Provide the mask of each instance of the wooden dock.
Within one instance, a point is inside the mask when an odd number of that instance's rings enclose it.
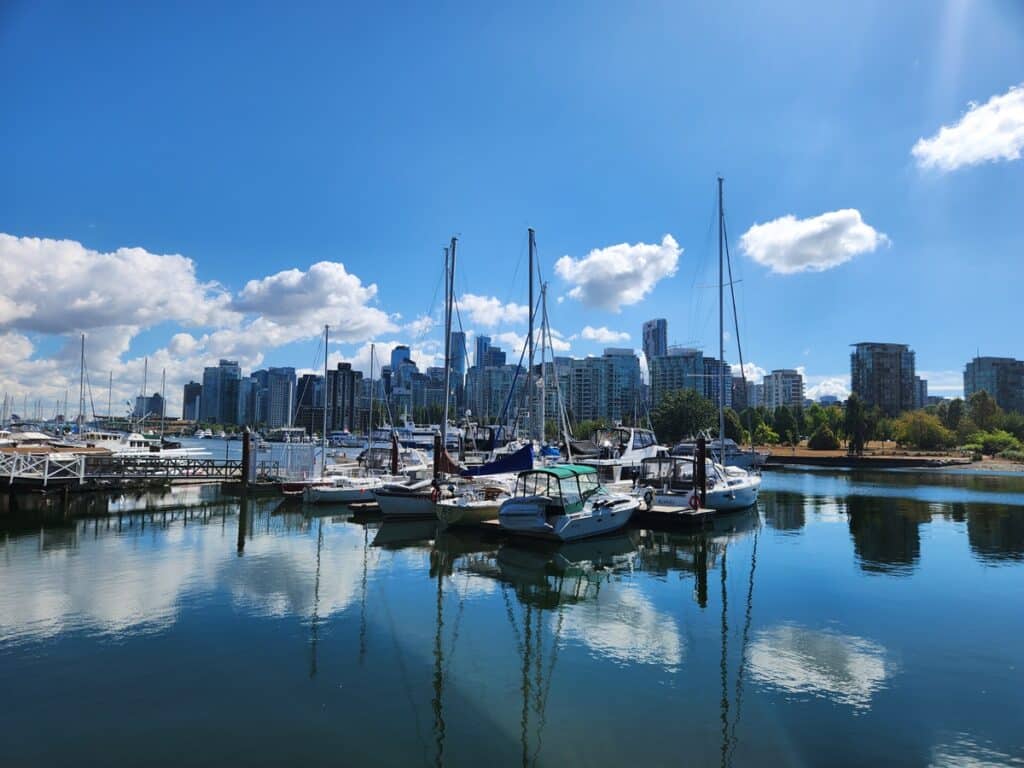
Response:
[[[643,525],[660,526],[693,527],[700,527],[708,523],[719,512],[715,509],[707,508],[693,509],[687,506],[663,505],[654,504],[649,510],[639,509],[633,513],[633,520]]]

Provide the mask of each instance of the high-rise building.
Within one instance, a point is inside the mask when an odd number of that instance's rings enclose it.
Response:
[[[203,395],[200,402],[200,420],[207,423],[236,424],[237,412],[237,383],[241,376],[241,369],[236,361],[221,359],[217,367],[204,367],[202,387]]]
[[[643,341],[643,351],[649,367],[651,359],[657,357],[668,355],[667,330],[667,319],[658,318],[644,322],[642,331]]]
[[[182,418],[187,421],[194,421],[198,420],[200,403],[202,392],[202,384],[191,381],[183,387],[183,411]]]
[[[776,369],[763,377],[763,405],[772,410],[781,406],[796,408],[804,407],[804,384],[802,375],[794,369]]]
[[[363,377],[360,371],[353,370],[350,363],[338,363],[336,369],[327,371],[326,396],[328,431],[340,430],[359,431],[361,426],[358,416],[359,402]],[[368,392],[366,406],[368,409]]]
[[[454,399],[453,404],[457,411],[462,411],[465,406],[465,378],[467,370],[467,350],[465,333],[461,331],[452,331],[450,338],[452,381],[451,386]]]
[[[140,419],[145,418],[149,419],[161,417],[164,413],[164,402],[162,397],[159,393],[155,393],[151,396],[147,396],[141,395],[136,397],[135,405],[133,411],[133,418]]]
[[[266,399],[266,426],[271,429],[294,425],[294,409],[296,393],[296,376],[294,367],[273,367],[268,369]]]
[[[240,379],[238,383],[238,388],[236,418],[236,424],[240,426],[253,426],[258,423],[257,414],[257,409],[260,393],[260,383],[255,377],[251,376]]]
[[[928,381],[916,375],[914,379],[915,395],[915,409],[923,409],[928,403]]]
[[[323,425],[323,377],[315,374],[303,374],[297,381],[296,385],[295,406],[293,425],[303,427],[309,435],[321,432]]]
[[[702,395],[713,402],[717,408],[722,394],[724,378],[724,407],[732,407],[731,365],[720,361],[713,357],[703,357],[704,370],[703,389]]]
[[[853,345],[854,350],[851,354],[851,388],[860,398],[868,408],[878,407],[884,414],[891,417],[914,407],[915,401],[914,381],[915,375],[915,354],[906,344],[863,342]]]
[[[606,348],[602,356],[569,360],[567,373],[568,393],[563,393],[574,421],[602,419],[611,422],[634,422],[640,411],[641,384],[639,359],[631,348]]]
[[[739,411],[748,407],[748,394],[747,383],[743,377],[738,377],[734,376],[731,381],[732,399],[733,408]]]
[[[411,355],[410,348],[405,345],[398,345],[391,351],[390,362],[392,372],[397,371],[404,360],[411,360]]]
[[[652,407],[658,407],[666,394],[672,391],[684,389],[694,390],[703,396],[705,392],[705,374],[703,353],[697,349],[681,347],[670,347],[665,355],[652,358],[649,363],[651,402]]]
[[[977,357],[966,364],[963,376],[964,397],[968,398],[973,394],[980,391],[988,392],[1003,410],[1024,413],[1024,361],[1003,357]]]
[[[509,423],[514,419],[523,400],[523,392],[526,378],[524,370],[517,365],[487,366],[474,365],[467,371],[466,388],[467,406],[476,421],[481,424],[494,424],[503,419],[502,423]]]
[[[475,340],[475,346],[474,365],[479,366],[486,366],[487,362],[487,355],[491,342],[491,337],[482,335],[478,335]]]

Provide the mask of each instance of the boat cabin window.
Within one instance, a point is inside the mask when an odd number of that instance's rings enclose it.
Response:
[[[645,431],[638,431],[634,434],[633,449],[643,449],[654,445],[654,438],[652,434]]]
[[[544,496],[559,496],[560,492],[557,479],[544,472],[537,472],[524,475],[517,481],[517,490],[520,495],[529,496],[537,495]]]
[[[596,473],[589,473],[578,476],[579,488],[583,499],[587,498],[599,489],[599,485],[598,478]]]

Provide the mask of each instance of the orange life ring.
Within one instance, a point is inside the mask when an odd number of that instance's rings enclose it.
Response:
[[[691,495],[689,501],[689,505],[694,511],[699,510],[700,506],[700,500],[698,494],[695,493]]]

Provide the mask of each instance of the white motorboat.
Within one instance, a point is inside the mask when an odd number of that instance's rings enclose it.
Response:
[[[571,444],[573,460],[582,465],[591,466],[598,470],[600,482],[605,486],[631,480],[639,473],[641,462],[645,459],[660,456],[668,455],[668,448],[657,443],[656,436],[651,430],[634,427],[617,427],[598,430],[589,441],[575,441]]]
[[[516,479],[512,478],[490,477],[482,478],[471,486],[467,486],[459,495],[450,498],[439,500],[435,506],[438,519],[446,526],[471,525],[498,519],[500,507],[510,496]]]
[[[425,517],[436,518],[435,502],[440,500],[442,492],[429,478],[405,483],[386,483],[372,491],[384,517]]]
[[[721,441],[708,439],[708,445],[713,451],[718,462],[728,467],[736,467],[747,470],[763,467],[770,455],[768,451],[745,450],[729,437]],[[672,456],[692,457],[696,449],[696,441],[682,441],[674,447],[671,452]]]
[[[616,531],[627,524],[632,514],[640,504],[639,500],[628,495],[611,493],[599,483],[596,469],[592,466],[563,464],[523,472],[518,477],[513,495],[500,506],[499,515],[500,526],[509,533],[565,541],[569,541]]]
[[[157,457],[161,458],[198,456],[207,455],[206,450],[199,448],[171,448],[164,446],[161,438],[148,438],[137,432],[127,434],[118,432],[110,432],[98,430],[83,432],[80,438],[81,443],[90,448],[104,448],[114,454],[122,456]]]
[[[316,504],[349,504],[376,501],[374,491],[382,487],[385,481],[382,477],[369,476],[365,477],[339,476],[332,477],[328,476],[329,483],[308,486],[304,489],[303,496],[304,501]]]
[[[706,485],[706,503],[700,504],[700,489],[696,487],[694,472],[694,459],[687,457],[665,457],[651,460],[644,463],[634,494],[648,510],[655,506],[694,510],[705,508],[719,512],[731,512],[749,508],[756,503],[762,478],[754,473],[735,467],[726,467],[709,459],[705,459]]]

